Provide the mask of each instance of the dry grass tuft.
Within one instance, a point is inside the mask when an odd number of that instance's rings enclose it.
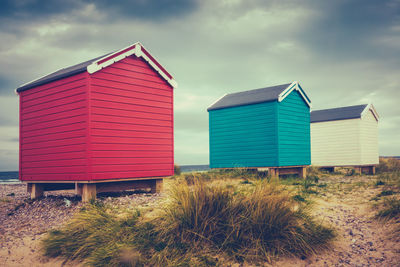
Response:
[[[275,257],[287,255],[305,257],[327,247],[334,234],[332,230],[323,226],[310,217],[307,206],[295,200],[285,187],[275,182],[255,180],[248,176],[245,182],[220,179],[212,183],[204,181],[204,177],[194,178],[188,182],[179,178],[170,190],[170,195],[167,202],[151,212],[151,216],[142,216],[140,212],[130,212],[118,210],[96,203],[87,206],[65,226],[59,230],[50,232],[43,242],[44,254],[50,257],[61,257],[71,260],[81,260],[91,266],[141,266],[145,265],[168,266],[213,266],[218,264],[218,257],[235,262],[259,262],[270,261]]]

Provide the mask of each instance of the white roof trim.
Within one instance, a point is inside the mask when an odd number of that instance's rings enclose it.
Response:
[[[125,58],[134,54],[138,57],[142,57],[144,60],[150,64],[152,68],[156,70],[173,88],[177,88],[178,84],[171,75],[160,68],[163,68],[160,63],[156,62],[153,56],[150,57],[146,55],[146,50],[140,42],[138,42],[131,45],[106,56],[97,60],[88,66],[87,67],[87,71],[91,74],[96,72],[108,66]],[[145,51],[144,53],[142,50],[143,48]],[[110,58],[107,60],[105,59]]]
[[[311,103],[308,99],[308,98],[299,87],[299,83],[296,81],[294,81],[283,91],[279,94],[278,98],[278,102],[281,102],[294,90],[298,91],[301,95],[304,100],[310,108],[312,107]]]
[[[379,121],[379,115],[376,110],[372,103],[369,103],[362,112],[361,114],[361,118],[363,118],[367,113],[368,115],[368,113],[370,109],[373,114],[376,120]]]
[[[228,94],[227,93],[223,95],[212,103],[212,104],[207,107],[207,110],[209,108],[219,101],[224,97]]]

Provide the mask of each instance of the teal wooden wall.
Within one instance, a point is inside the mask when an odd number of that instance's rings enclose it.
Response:
[[[310,109],[298,92],[294,90],[282,102],[274,101],[262,103],[228,108],[209,111],[210,168],[257,167],[280,166],[311,165],[310,142]]]
[[[278,103],[278,137],[279,159],[279,166],[311,165],[310,130],[310,109],[298,92],[294,90],[283,101]]]
[[[277,166],[278,162],[278,158],[277,151],[278,147],[277,140],[277,101],[263,103],[209,111],[210,168],[252,167],[269,166]]]

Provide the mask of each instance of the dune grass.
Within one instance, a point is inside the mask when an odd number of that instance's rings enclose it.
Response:
[[[86,206],[66,225],[59,230],[50,232],[42,242],[44,254],[50,257],[62,257],[66,259],[83,261],[92,266],[140,266],[145,265],[168,266],[212,266],[227,262],[269,262],[279,256],[292,256],[305,257],[329,246],[329,242],[334,236],[333,230],[322,225],[310,216],[308,206],[295,198],[285,187],[273,181],[252,179],[250,174],[243,184],[240,179],[236,183],[224,182],[225,177],[215,182],[206,182],[207,176],[178,179],[171,187],[165,203],[150,211],[126,211],[95,203]],[[229,174],[228,177],[234,177],[238,174]],[[212,173],[210,175],[224,175]]]

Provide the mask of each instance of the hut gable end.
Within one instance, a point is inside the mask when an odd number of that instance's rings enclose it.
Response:
[[[297,166],[310,164],[310,114],[309,110],[311,102],[297,81],[293,83],[230,94],[226,95],[215,102],[208,108],[209,116],[210,152],[210,168],[216,168]]]

